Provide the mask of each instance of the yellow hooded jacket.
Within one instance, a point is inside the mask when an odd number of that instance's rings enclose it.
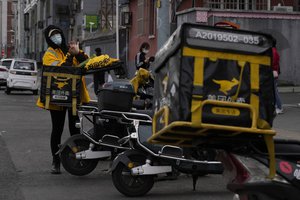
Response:
[[[60,48],[57,48],[55,49],[51,47],[49,47],[45,53],[43,57],[43,65],[50,66],[55,66],[59,67],[66,61],[66,57],[65,55]],[[81,94],[81,103],[87,103],[90,101],[90,97],[86,87],[85,79],[86,78],[82,77]],[[62,107],[60,106],[50,104],[49,107],[50,110],[62,110]],[[40,98],[39,98],[36,104],[38,107],[45,108],[45,106],[40,100]],[[75,66],[79,64],[75,57],[73,59],[73,66]]]

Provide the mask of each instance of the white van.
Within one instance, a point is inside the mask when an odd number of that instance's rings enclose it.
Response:
[[[35,96],[36,95],[38,94],[38,77],[37,62],[34,60],[18,58],[13,58],[11,59],[2,59],[1,61],[3,65],[3,62],[5,66],[10,66],[9,68],[7,82],[6,91],[5,89],[6,94],[10,94],[12,90],[31,90]]]

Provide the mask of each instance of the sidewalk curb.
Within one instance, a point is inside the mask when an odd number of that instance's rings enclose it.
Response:
[[[278,87],[278,89],[279,93],[300,93],[300,86],[293,86],[289,87]]]

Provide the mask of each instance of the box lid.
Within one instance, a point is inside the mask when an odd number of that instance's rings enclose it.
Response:
[[[135,94],[134,91],[133,85],[131,84],[129,80],[117,80],[119,81],[108,82],[104,84],[100,90],[100,91],[103,90],[108,90],[124,92]]]

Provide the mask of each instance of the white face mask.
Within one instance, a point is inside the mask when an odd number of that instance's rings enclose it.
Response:
[[[61,45],[62,41],[62,36],[60,34],[56,34],[52,36],[51,35],[50,39],[53,43],[57,45]]]
[[[144,49],[143,48],[143,53],[147,54],[149,51],[150,50]]]

